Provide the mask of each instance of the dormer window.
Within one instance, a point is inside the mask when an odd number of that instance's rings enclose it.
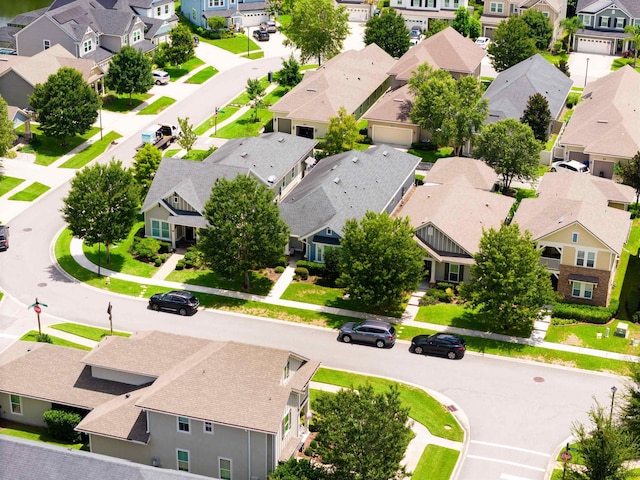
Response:
[[[87,53],[93,50],[93,44],[92,40],[88,40],[83,43],[83,47],[84,53]]]
[[[135,43],[140,41],[141,39],[141,34],[140,30],[137,30],[133,32],[133,42]]]
[[[178,204],[179,198],[178,194],[176,193],[175,192],[173,198],[173,202],[176,206]]]
[[[326,234],[329,236],[331,236],[333,233],[331,228],[327,228],[326,230]]]
[[[290,362],[288,359],[283,370],[283,379],[285,384],[288,379],[290,374]]]

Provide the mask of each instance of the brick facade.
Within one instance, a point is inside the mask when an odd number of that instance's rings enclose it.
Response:
[[[558,285],[557,292],[562,295],[565,300],[577,303],[599,306],[607,306],[609,300],[611,272],[606,270],[598,270],[576,266],[560,265]],[[592,299],[577,298],[572,296],[572,292],[573,282],[569,280],[569,276],[573,274],[594,277],[598,278],[597,285],[594,286]]]

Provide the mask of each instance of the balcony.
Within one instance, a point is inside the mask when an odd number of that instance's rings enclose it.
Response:
[[[560,260],[560,258],[546,257],[542,256],[540,259],[540,264],[544,265],[547,270],[555,272],[559,272]]]

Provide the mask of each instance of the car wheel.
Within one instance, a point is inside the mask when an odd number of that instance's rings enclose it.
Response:
[[[160,309],[159,305],[157,304],[151,304],[151,309],[155,311],[159,311]]]
[[[447,357],[450,359],[455,359],[457,357],[455,352],[454,351],[450,351],[447,353]]]
[[[550,170],[552,172],[556,172],[556,169],[552,167]]]
[[[156,80],[155,83],[156,85],[160,85],[161,84],[160,80]]]
[[[342,341],[345,343],[350,343],[351,341],[351,337],[349,335],[345,335],[342,337]]]
[[[423,352],[424,352],[422,347],[418,346],[417,345],[414,349],[414,353],[419,354],[423,354]]]
[[[385,347],[385,345],[384,341],[380,340],[377,340],[375,344],[376,344],[376,347],[381,348]]]
[[[187,310],[184,308],[180,308],[178,311],[179,315],[184,316],[187,314]]]

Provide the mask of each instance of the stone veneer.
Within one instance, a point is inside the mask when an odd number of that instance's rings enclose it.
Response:
[[[585,304],[599,306],[607,306],[608,304],[610,289],[610,283],[611,271],[599,270],[577,266],[561,265],[559,274],[558,287],[557,291],[563,296],[565,300]],[[598,277],[597,285],[594,286],[592,299],[577,298],[572,296],[572,292],[573,282],[568,280],[571,274],[581,275],[585,276]]]

